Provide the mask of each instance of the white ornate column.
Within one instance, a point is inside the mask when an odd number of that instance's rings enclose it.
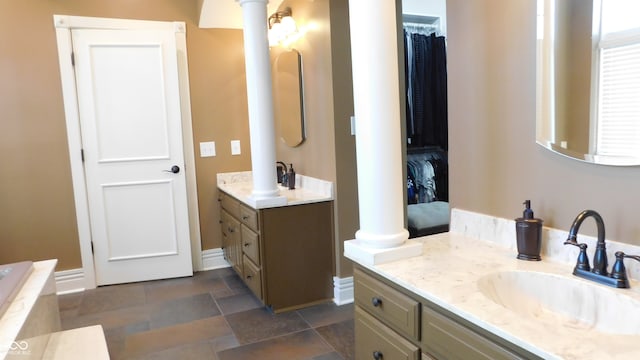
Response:
[[[267,6],[268,0],[236,0],[242,8],[248,106],[252,163],[253,185],[252,197],[257,207],[268,204],[286,204],[286,198],[279,195],[276,177],[276,153],[271,68],[267,32]]]
[[[368,264],[375,264],[419,255],[422,251],[422,244],[408,240],[409,233],[404,226],[404,212],[403,189],[406,185],[402,170],[401,116],[399,87],[398,50],[395,0],[349,0],[349,8],[355,117],[360,229],[355,234],[356,239],[345,242],[345,255]]]

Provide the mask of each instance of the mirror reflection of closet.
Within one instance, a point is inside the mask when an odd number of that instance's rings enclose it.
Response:
[[[274,114],[279,133],[283,142],[290,147],[295,147],[301,144],[305,139],[304,112],[302,72],[302,62],[300,53],[293,49],[285,49],[277,55],[274,61],[272,74],[273,80]]]
[[[448,131],[446,53],[445,31],[443,27],[445,14],[445,0],[424,2],[403,0],[403,17],[406,105],[406,127],[407,212],[408,228],[411,238],[449,231],[450,218],[448,186]],[[415,12],[417,6],[430,7],[424,11]]]

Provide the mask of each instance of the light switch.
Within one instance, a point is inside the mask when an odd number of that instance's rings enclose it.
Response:
[[[200,142],[200,156],[203,157],[212,157],[216,156],[215,144],[216,143],[212,141],[210,142]]]
[[[231,143],[231,154],[234,155],[240,155],[241,153],[241,151],[240,140],[232,140]]]

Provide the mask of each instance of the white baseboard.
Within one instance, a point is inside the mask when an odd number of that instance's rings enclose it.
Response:
[[[77,268],[55,272],[54,276],[56,284],[57,294],[62,295],[71,293],[80,292],[85,290],[85,278],[83,268]],[[202,256],[203,271],[229,267],[229,263],[224,258],[222,249],[217,248],[203,251]]]
[[[344,278],[333,277],[334,289],[334,302],[338,305],[342,305],[354,302],[354,289],[353,276]]]
[[[217,269],[228,267],[231,265],[224,259],[223,250],[220,248],[216,248],[214,249],[210,249],[202,251],[202,264],[203,266],[202,271]]]
[[[55,272],[55,279],[58,296],[71,293],[80,292],[85,290],[85,282],[84,273],[81,267],[76,269],[66,270]],[[334,291],[334,302],[338,305],[342,305],[354,302],[354,292],[353,277],[340,278],[338,277],[333,277]],[[217,248],[203,251],[202,254],[203,271],[229,267],[230,265],[224,258],[222,249]]]
[[[85,279],[84,272],[82,268],[78,268],[76,269],[66,270],[55,272],[54,276],[56,284],[56,291],[58,295],[62,295],[71,293],[80,292],[85,290]]]

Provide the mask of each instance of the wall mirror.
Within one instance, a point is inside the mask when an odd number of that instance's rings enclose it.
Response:
[[[297,51],[292,49],[283,51],[276,56],[273,65],[273,82],[274,114],[279,133],[283,141],[287,146],[294,147],[298,146],[305,140],[304,109],[301,54]]]
[[[640,16],[640,0],[537,0],[537,59],[536,139],[537,143],[555,152],[584,161],[608,165],[640,165]]]

